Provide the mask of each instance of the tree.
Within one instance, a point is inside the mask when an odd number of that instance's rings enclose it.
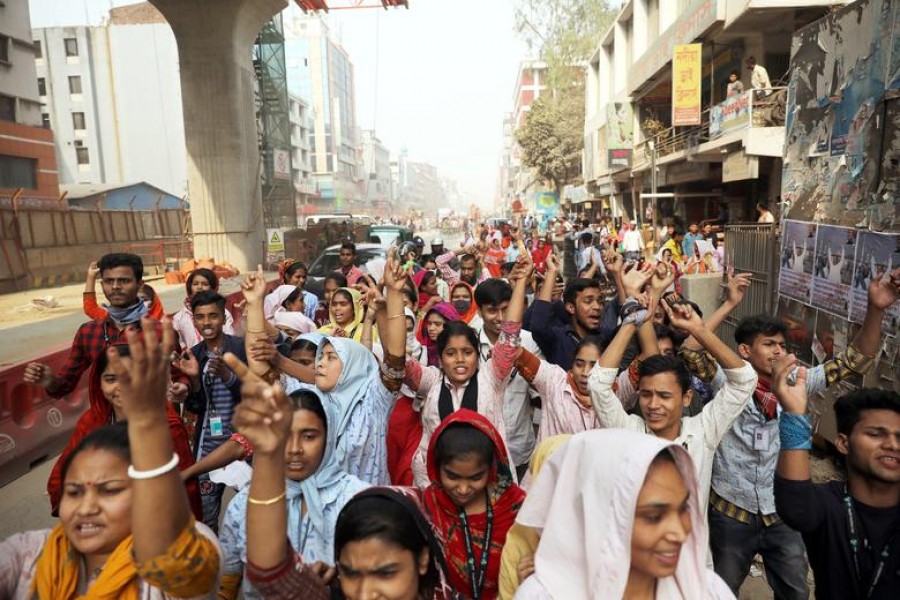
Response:
[[[522,150],[522,160],[525,165],[534,169],[539,177],[554,188],[557,194],[561,193],[562,187],[578,178],[581,172],[581,156],[583,148],[584,113],[584,98],[583,89],[575,88],[555,99],[550,95],[544,95],[532,103],[526,122],[515,131],[515,138]]]
[[[581,174],[581,158],[584,147],[585,84],[585,66],[617,13],[606,0],[517,0],[516,13],[516,30],[529,47],[547,64],[546,81],[547,90],[532,104],[526,123],[515,132],[516,140],[522,149],[524,165],[535,170],[540,178],[553,186],[558,195],[564,185],[577,181]]]

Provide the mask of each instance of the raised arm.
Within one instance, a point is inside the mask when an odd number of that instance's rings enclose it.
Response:
[[[526,308],[526,289],[533,270],[533,264],[530,257],[527,253],[518,258],[509,279],[513,282],[513,292],[506,315],[506,320],[501,326],[501,331],[497,341],[493,348],[493,354],[490,363],[494,375],[498,381],[503,382],[507,381],[514,368],[520,345],[520,335],[522,319]]]
[[[806,481],[811,479],[809,455],[812,438],[812,428],[808,411],[808,395],[806,387],[807,370],[804,366],[797,368],[797,358],[792,354],[774,359],[773,370],[773,390],[783,410],[779,420],[779,431],[781,439],[781,445],[776,472],[779,477],[794,481]],[[793,385],[788,383],[788,377],[796,368],[796,380]]]
[[[132,464],[128,471],[132,482],[132,526],[134,558],[139,563],[149,561],[165,554],[191,522],[189,503],[177,466],[178,457],[174,450],[168,420],[166,393],[170,366],[169,358],[175,346],[176,337],[169,320],[163,322],[162,344],[158,338],[152,319],[145,317],[142,321],[143,336],[140,340],[134,331],[129,331],[127,335],[132,363],[128,367],[115,349],[106,349],[111,368],[116,373],[127,422]],[[214,581],[215,573],[211,573],[210,589]]]
[[[559,262],[555,255],[551,252],[547,257],[546,262],[546,269],[544,279],[538,293],[536,300],[540,300],[548,303],[552,301],[553,291],[556,283],[556,279],[559,274],[560,270]]]
[[[384,274],[384,283],[386,291],[385,311],[380,311],[377,316],[382,345],[385,356],[405,357],[406,335],[406,323],[402,290],[408,277],[408,272],[401,266],[395,250],[391,249],[388,256]]]
[[[96,262],[92,262],[88,267],[86,275],[85,286],[83,296],[83,309],[86,315],[93,320],[101,320],[106,318],[108,312],[98,305],[96,297],[96,278],[99,273],[99,269]]]
[[[673,327],[687,331],[710,353],[723,369],[736,369],[745,366],[745,361],[718,338],[718,336],[707,328],[701,319],[689,304],[664,300],[663,305]]]
[[[881,327],[885,311],[893,305],[900,297],[900,267],[890,273],[889,279],[885,281],[883,272],[875,273],[868,289],[868,301],[866,314],[861,327],[853,341],[853,346],[866,357],[875,358],[881,346]]]
[[[264,314],[265,280],[261,264],[255,273],[250,273],[241,283],[241,289],[246,302],[245,346],[249,367],[256,375],[263,376],[269,374],[272,369],[272,365],[266,361],[259,359],[259,350],[254,348],[254,344],[259,341],[269,342],[271,338],[277,336],[277,331],[271,331],[275,328],[266,321]],[[255,354],[258,358],[252,358]]]
[[[289,557],[289,544],[287,536],[287,504],[285,500],[285,448],[290,431],[293,414],[290,403],[279,384],[270,386],[258,377],[233,354],[226,354],[224,358],[227,364],[243,382],[241,402],[236,406],[233,423],[254,447],[254,466],[249,492],[246,515],[247,527],[247,561],[260,569],[271,569],[284,563]]]

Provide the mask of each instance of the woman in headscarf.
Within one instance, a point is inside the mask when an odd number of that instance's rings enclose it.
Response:
[[[426,455],[432,433],[444,418],[462,407],[483,414],[504,436],[506,431],[503,412],[505,391],[509,383],[520,341],[519,336],[525,303],[525,291],[530,273],[531,262],[522,256],[511,279],[515,282],[513,294],[497,342],[493,348],[492,355],[481,368],[478,335],[473,329],[464,323],[456,322],[447,324],[436,341],[441,368],[431,366],[425,367],[414,361],[406,359],[404,383],[425,400],[422,409],[423,435],[413,461],[414,482],[420,487],[428,486]],[[403,335],[402,323],[393,324],[394,316],[387,316],[388,326],[394,335]],[[400,296],[395,290],[389,289],[388,297]],[[395,300],[398,305],[402,301],[399,297]]]
[[[434,271],[423,269],[414,275],[412,278],[417,293],[418,301],[417,308],[421,311],[427,311],[436,303],[442,301],[438,289],[437,277]]]
[[[292,546],[306,562],[324,561],[330,562],[334,554],[333,544],[337,517],[345,504],[368,484],[345,472],[335,459],[336,430],[333,425],[335,418],[331,405],[322,402],[317,392],[300,389],[289,397],[292,410],[290,430],[283,444],[285,469],[279,474],[263,473],[263,476],[281,476],[285,478],[287,510],[287,536]],[[236,598],[246,564],[246,535],[249,488],[245,488],[234,497],[226,512],[220,534],[223,556],[224,571],[219,598]],[[249,600],[263,597],[246,579],[243,584],[243,597]],[[256,471],[267,470],[272,465],[264,460],[256,467]]]
[[[92,432],[106,425],[117,423],[125,419],[120,382],[105,353],[101,353],[89,374],[89,408],[79,419],[65,448],[57,459],[47,482],[47,490],[50,500],[52,516],[58,516],[60,502],[63,492],[63,468],[75,448]],[[168,422],[174,448],[179,457],[178,469],[183,472],[194,464],[194,458],[190,446],[188,434],[184,424],[171,403],[167,401],[166,408]],[[192,510],[197,519],[202,519],[202,507],[200,501],[199,489],[196,477],[190,477],[185,482]],[[131,364],[129,346],[125,345],[112,346],[118,353],[124,363]]]
[[[409,486],[413,485],[412,460],[420,442],[422,433],[421,414],[422,398],[417,398],[414,392],[404,385],[401,390],[390,416],[387,433],[387,460],[391,484]],[[415,314],[409,307],[404,309],[407,330],[406,347],[406,357],[427,365],[427,353],[416,338],[416,325]]]
[[[272,322],[276,314],[282,312],[302,312],[304,308],[304,298],[302,289],[294,285],[280,285],[267,295],[264,301],[264,314],[267,321]]]
[[[537,549],[540,538],[540,531],[515,522],[507,534],[507,538],[502,550],[499,577],[499,592],[498,597],[502,600],[511,600],[521,582],[534,572],[534,555]],[[549,457],[573,437],[567,433],[546,438],[535,447],[526,479],[534,480]],[[527,490],[529,486],[522,485]]]
[[[364,305],[362,293],[353,288],[346,287],[336,290],[332,295],[329,304],[330,315],[328,324],[317,330],[324,335],[346,338],[360,342],[363,333]]]
[[[296,339],[298,335],[316,332],[316,328],[315,323],[304,314],[300,312],[289,312],[285,311],[276,313],[273,318],[273,325],[291,339]]]
[[[203,340],[202,336],[195,326],[191,309],[191,301],[194,295],[200,292],[212,290],[218,293],[219,287],[218,277],[211,269],[199,268],[191,272],[186,279],[186,295],[184,307],[172,316],[172,325],[179,337],[183,348],[188,350]],[[223,329],[225,334],[234,335],[233,316],[229,310],[225,308],[225,323]]]
[[[461,321],[460,315],[450,303],[440,302],[424,314],[418,326],[417,340],[426,350],[426,364],[430,366],[439,366],[440,362],[437,347],[437,340],[447,323]]]
[[[605,429],[576,434],[545,463],[515,521],[541,531],[535,562],[535,572],[518,589],[515,599],[584,598],[647,598],[652,600],[734,599],[732,592],[714,572],[706,568],[704,507],[700,506],[696,471],[687,452],[680,446],[645,434],[617,429]]]
[[[313,321],[319,302],[318,297],[314,294],[304,289],[308,274],[307,266],[302,262],[296,261],[293,259],[287,259],[279,265],[279,271],[283,284],[295,286],[303,290],[304,302],[304,314]]]
[[[501,276],[500,271],[501,266],[506,262],[506,252],[502,244],[503,236],[500,231],[494,231],[489,238],[489,245],[485,253],[483,261],[484,266],[488,269],[491,277],[499,278]]]
[[[546,239],[548,236],[537,239],[537,246],[531,252],[531,257],[535,267],[535,271],[542,274],[546,271],[546,262],[548,257],[552,250],[552,244]]]
[[[462,408],[447,417],[434,432],[429,445],[427,464],[430,484],[425,493],[426,507],[443,539],[451,586],[468,598],[490,600],[497,597],[501,553],[509,530],[526,495],[514,482],[506,448],[499,433],[485,416]]]
[[[174,450],[169,427],[166,396],[171,353],[176,346],[175,333],[167,323],[163,325],[163,344],[148,326],[144,337],[130,340],[132,364],[122,361],[114,349],[108,349],[108,358],[121,382],[124,415],[128,420],[94,430],[74,448],[60,471],[64,492],[60,501],[59,522],[51,529],[18,533],[0,543],[0,598],[71,600],[78,598],[169,600],[175,598],[215,598],[220,562],[219,548],[211,531],[192,517],[177,466],[179,458]]]
[[[450,288],[450,302],[459,314],[461,319],[464,323],[469,324],[478,314],[478,308],[474,300],[474,292],[472,286],[464,282],[460,281]]]

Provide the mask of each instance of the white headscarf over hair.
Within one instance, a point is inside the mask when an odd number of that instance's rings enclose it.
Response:
[[[302,334],[315,332],[317,328],[314,322],[308,318],[305,314],[298,312],[283,311],[274,313],[273,322],[275,326],[281,325],[294,330]]]
[[[272,321],[275,314],[286,310],[282,305],[289,296],[297,290],[297,286],[293,285],[280,285],[264,298],[264,316],[267,321]]]
[[[674,576],[658,580],[655,600],[718,598],[735,598],[725,584],[714,572],[706,569],[705,522],[703,510],[698,504],[698,479],[690,456],[682,447],[647,434],[618,429],[590,430],[576,435],[549,458],[534,481],[516,519],[517,523],[542,530],[535,561],[535,577],[551,598],[621,598],[626,588],[631,567],[631,543],[637,500],[652,461],[663,450],[671,452],[690,494],[689,509],[693,529],[681,548],[680,559]]]

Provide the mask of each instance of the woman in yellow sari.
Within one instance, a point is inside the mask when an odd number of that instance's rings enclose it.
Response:
[[[164,322],[161,346],[152,319],[143,319],[143,340],[129,333],[130,358],[120,357],[115,349],[108,350],[109,365],[116,373],[127,421],[95,430],[74,449],[62,467],[63,494],[59,506],[60,523],[51,530],[29,531],[12,536],[0,544],[0,598],[70,600],[78,598],[127,599],[214,598],[218,585],[220,554],[212,532],[192,518],[168,427],[166,392],[171,355],[176,339],[170,321]]]
[[[364,330],[363,321],[365,314],[364,296],[354,288],[344,287],[334,291],[329,304],[329,323],[320,328],[318,332],[328,336],[343,337],[361,342]]]

